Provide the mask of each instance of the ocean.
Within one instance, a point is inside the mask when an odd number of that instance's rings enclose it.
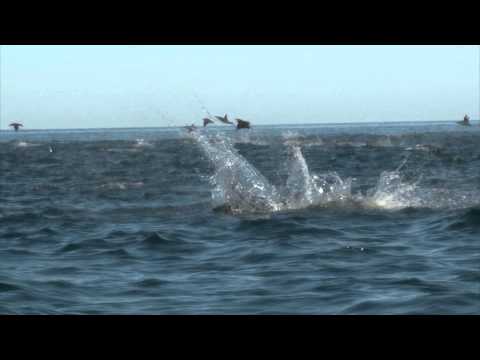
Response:
[[[210,127],[191,133],[179,128],[11,131],[0,131],[0,314],[480,314],[480,126],[462,127],[452,122],[400,123],[258,126],[238,132],[226,126]]]

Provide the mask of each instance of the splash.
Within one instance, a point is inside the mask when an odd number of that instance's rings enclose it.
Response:
[[[251,141],[250,132],[248,131],[237,131],[235,134],[235,142],[237,143],[241,143],[245,144],[253,142]]]
[[[337,172],[312,173],[298,143],[292,139],[298,139],[298,134],[288,134],[283,138],[287,151],[286,171],[287,177],[284,187],[274,187],[252,164],[235,150],[231,139],[224,135],[219,134],[207,137],[204,133],[194,132],[187,135],[196,141],[215,168],[214,174],[209,178],[213,186],[212,197],[214,207],[233,213],[267,213],[279,211],[303,209],[308,207],[337,206],[357,206],[365,208],[377,208],[389,210],[398,210],[410,207],[423,207],[428,208],[464,206],[469,198],[475,203],[479,199],[470,195],[454,196],[449,192],[419,188],[421,177],[415,181],[406,181],[402,173],[402,169],[408,161],[408,156],[395,170],[382,172],[375,186],[365,192],[352,193],[352,178],[343,179]]]
[[[300,145],[303,143],[304,137],[299,134],[299,133],[295,131],[288,130],[284,132],[283,131],[282,136],[283,140],[286,145]]]
[[[271,212],[296,209],[320,205],[334,201],[342,201],[351,197],[351,179],[344,181],[335,173],[311,174],[300,147],[289,142],[287,144],[288,148],[287,169],[288,176],[284,188],[278,189],[273,185],[251,164],[241,155],[236,150],[228,137],[219,134],[207,137],[203,132],[192,132],[185,135],[196,141],[215,168],[214,174],[209,178],[213,186],[212,197],[214,207],[234,213],[263,212]]]
[[[148,142],[144,139],[142,138],[138,138],[140,139],[136,139],[134,146],[135,147],[140,147],[138,148],[145,147],[151,147],[154,145]]]
[[[286,201],[286,206],[290,208],[302,208],[312,205],[316,199],[315,195],[319,194],[323,194],[323,189],[316,189],[314,180],[310,174],[310,172],[304,157],[299,146],[295,145],[289,145],[287,167],[288,176],[285,189]]]
[[[288,177],[286,183],[284,194],[285,201],[284,202],[286,209],[298,209],[310,206],[315,206],[322,205],[333,202],[340,202],[351,198],[351,179],[343,180],[336,172],[331,172],[320,174],[311,174],[306,161],[299,146],[287,143],[288,149],[288,156],[287,167]]]
[[[193,132],[188,135],[198,143],[208,158],[215,168],[215,173],[211,176],[210,180],[215,189],[212,192],[212,198],[215,208],[223,208],[233,213],[252,212],[271,212],[280,210],[281,206],[279,196],[276,188],[252,165],[242,156],[236,151],[228,138],[217,135],[209,138],[205,135],[199,132]]]
[[[382,172],[375,188],[369,191],[365,199],[365,203],[367,206],[378,207],[386,209],[400,209],[408,207],[413,207],[420,206],[420,200],[416,194],[417,187],[417,183],[407,183],[403,181],[399,170],[387,171]]]

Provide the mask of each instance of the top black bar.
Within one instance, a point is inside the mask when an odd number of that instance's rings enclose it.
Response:
[[[320,4],[316,7],[296,7],[279,4],[249,6],[244,3],[229,4],[230,8],[208,5],[204,2],[193,4],[181,2],[175,10],[172,5],[163,5],[158,9],[142,9],[126,8],[120,16],[121,6],[105,8],[75,8],[66,14],[58,14],[53,11],[46,15],[43,8],[37,12],[29,7],[28,15],[24,12],[17,16],[18,12],[5,11],[0,26],[0,44],[189,44],[400,44],[410,45],[415,44],[480,44],[480,29],[477,11],[464,6],[457,9],[450,4],[441,15],[441,5],[422,8],[420,4],[415,4],[415,8],[390,4],[388,9],[385,5],[368,6],[362,3],[355,8],[350,4],[340,4],[343,8],[333,9],[331,5]],[[220,14],[219,9],[228,10]]]

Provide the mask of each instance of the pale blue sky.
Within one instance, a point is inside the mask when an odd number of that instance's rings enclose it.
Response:
[[[193,123],[200,123],[204,113],[194,94],[200,98],[210,112],[248,119],[254,124],[276,124],[295,123],[457,120],[467,113],[474,119],[479,118],[480,46],[202,46],[2,46],[1,48],[1,129],[12,121],[24,122],[25,128],[71,128],[177,126]]]

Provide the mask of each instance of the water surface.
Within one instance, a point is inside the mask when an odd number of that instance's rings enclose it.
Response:
[[[193,135],[177,129],[73,130],[0,132],[0,313],[11,314],[455,314],[479,314],[480,303],[480,126],[461,127],[451,123],[399,123],[391,124],[256,126],[250,131],[233,131],[226,127],[212,127]]]

